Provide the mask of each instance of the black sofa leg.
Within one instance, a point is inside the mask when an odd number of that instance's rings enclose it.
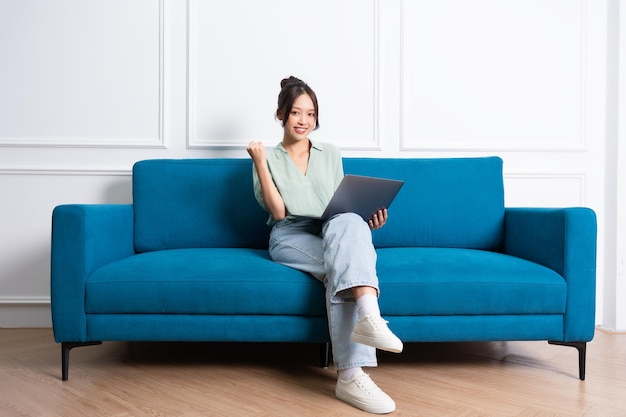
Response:
[[[96,342],[62,342],[62,380],[67,382],[69,373],[69,356],[70,350],[76,347],[99,345],[103,343],[98,341]]]
[[[320,366],[323,368],[327,368],[329,365],[330,349],[330,345],[329,341],[324,343],[320,343]]]
[[[548,341],[549,344],[573,347],[577,349],[579,354],[579,380],[585,380],[586,358],[586,342],[566,342],[552,341]]]

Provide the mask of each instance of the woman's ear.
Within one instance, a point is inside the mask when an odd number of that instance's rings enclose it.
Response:
[[[277,108],[276,114],[276,118],[281,121],[283,120],[282,113],[279,108],[278,110]]]

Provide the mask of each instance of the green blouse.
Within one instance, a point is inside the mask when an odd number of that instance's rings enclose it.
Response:
[[[280,143],[267,152],[268,167],[274,183],[282,197],[287,211],[287,217],[321,217],[322,214],[344,175],[341,155],[339,149],[334,145],[326,143],[311,142],[311,150],[306,174],[303,174],[291,159],[288,153]],[[259,204],[265,209],[262,192],[256,169],[253,166],[254,193]],[[272,225],[277,222],[270,217],[267,225]]]

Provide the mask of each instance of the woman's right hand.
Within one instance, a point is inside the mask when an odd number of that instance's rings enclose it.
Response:
[[[261,163],[266,160],[265,149],[261,141],[251,141],[248,146],[247,149],[248,154],[250,155],[253,161],[257,164]]]

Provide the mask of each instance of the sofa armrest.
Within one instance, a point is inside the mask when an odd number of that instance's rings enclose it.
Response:
[[[564,321],[564,341],[590,341],[593,337],[595,322],[596,261],[596,242],[597,230],[595,211],[588,208],[575,207],[571,208],[507,208],[505,214],[505,228],[504,253],[529,260],[550,268],[562,275],[567,282],[567,303]]]
[[[64,205],[55,207],[52,217],[51,266],[51,308],[54,334],[56,342],[83,342],[87,340],[85,306],[85,279],[92,272],[101,266],[116,260],[125,258],[134,254],[133,241],[133,207],[129,205],[102,205]]]

